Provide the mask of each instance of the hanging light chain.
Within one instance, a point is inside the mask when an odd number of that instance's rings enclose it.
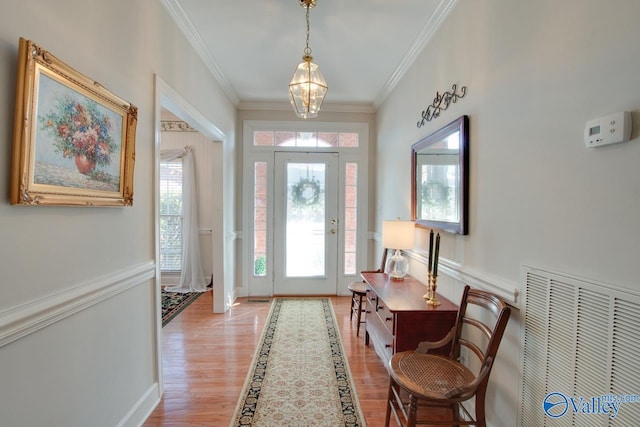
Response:
[[[310,43],[310,9],[316,6],[317,0],[298,0],[300,5],[306,9],[305,13],[306,23],[306,41],[303,58],[303,62],[299,63],[289,84],[289,97],[292,105],[298,117],[306,119],[317,117],[319,111],[327,90],[327,85],[317,65],[312,63]]]
[[[308,3],[305,5],[306,11],[306,46],[304,50],[305,55],[309,55],[310,57],[311,52],[311,48],[309,47],[310,29],[310,18],[309,20],[310,12],[310,6]]]

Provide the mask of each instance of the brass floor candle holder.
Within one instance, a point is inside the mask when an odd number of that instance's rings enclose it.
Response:
[[[428,292],[423,296],[426,300],[427,304],[434,306],[439,306],[440,304],[436,296],[437,282],[437,276],[429,274],[428,279]]]

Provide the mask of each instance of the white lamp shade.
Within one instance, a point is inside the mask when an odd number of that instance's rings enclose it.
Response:
[[[411,221],[387,220],[383,222],[382,233],[383,247],[391,249],[412,249],[414,246],[414,223]]]

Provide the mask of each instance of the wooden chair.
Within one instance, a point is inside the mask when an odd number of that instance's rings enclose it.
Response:
[[[510,308],[493,294],[466,286],[461,301],[456,324],[445,338],[437,342],[422,342],[415,351],[406,351],[395,354],[390,361],[388,369],[390,377],[385,427],[389,426],[391,412],[399,425],[411,427],[417,424],[442,425],[473,425],[485,427],[485,395],[491,369],[500,343],[510,315]],[[470,360],[473,354],[479,363],[476,374],[460,362],[461,348],[465,347]],[[441,347],[452,341],[451,353],[447,356],[428,354],[429,349]],[[473,417],[462,403],[475,396],[475,413]],[[443,420],[443,412],[432,408],[445,408],[451,412],[451,420]],[[422,417],[418,420],[418,408]]]
[[[352,292],[351,303],[351,310],[350,319],[352,320],[355,313],[357,321],[357,331],[356,336],[359,336],[359,331],[361,323],[364,323],[364,319],[362,318],[362,314],[365,310],[365,306],[363,304],[363,300],[366,295],[366,284],[363,282],[353,282],[348,284],[348,289]]]
[[[352,321],[355,314],[357,321],[357,331],[356,336],[359,336],[360,324],[366,321],[361,317],[366,308],[363,304],[363,300],[366,295],[366,285],[364,281],[350,282],[347,287],[352,292],[351,303],[351,309],[350,320]],[[388,249],[384,248],[383,253],[381,267],[376,270],[371,270],[377,272],[383,272],[386,264]]]

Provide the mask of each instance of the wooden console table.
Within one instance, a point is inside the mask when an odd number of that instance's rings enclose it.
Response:
[[[371,343],[386,367],[390,358],[397,352],[415,349],[421,341],[437,341],[445,337],[455,323],[459,306],[439,295],[437,296],[442,305],[436,307],[428,305],[423,297],[428,288],[416,279],[408,275],[402,280],[391,280],[387,274],[372,272],[364,272],[360,274],[367,284],[366,296],[365,335],[365,345]],[[449,347],[439,349],[439,353],[448,354]]]

